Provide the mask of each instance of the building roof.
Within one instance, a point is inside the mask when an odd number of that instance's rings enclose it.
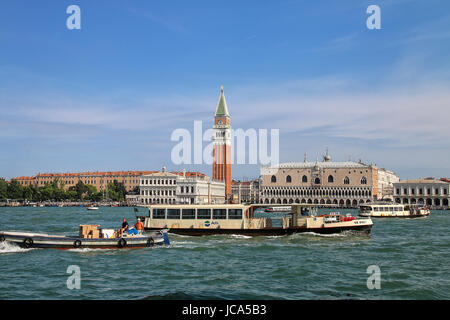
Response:
[[[315,162],[311,162],[305,161],[307,162],[292,162],[282,163],[277,166],[271,168],[289,169],[304,168],[313,168],[317,166],[321,168],[367,168],[371,166],[362,163],[352,162],[353,161],[341,162],[333,162],[329,161]]]
[[[433,179],[412,179],[408,180],[403,180],[393,184],[420,184],[418,183],[427,184],[433,183],[442,184],[449,184],[449,182]]]
[[[216,111],[215,116],[225,116],[229,117],[229,114],[226,101],[224,94],[224,90],[222,85],[221,88],[221,93]]]
[[[151,177],[160,176],[181,176],[185,175],[185,177],[196,177],[203,178],[208,176],[200,172],[192,172],[188,171],[184,172],[171,171],[173,172],[161,171],[156,171],[149,174],[145,174],[145,176],[153,176]]]

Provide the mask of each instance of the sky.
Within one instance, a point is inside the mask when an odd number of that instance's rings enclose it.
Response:
[[[303,161],[305,152],[309,161],[320,160],[327,146],[333,161],[359,160],[392,170],[402,178],[450,177],[450,2],[443,0],[365,0],[191,1],[121,1],[117,0],[75,1],[45,1],[3,0],[0,4],[0,177],[32,176],[38,173],[125,170],[157,170],[164,166],[169,170],[198,170],[211,175],[211,165],[173,164],[170,154],[176,143],[170,139],[174,129],[183,128],[193,132],[194,121],[203,121],[204,130],[211,127],[220,92],[223,84],[233,129],[279,129],[279,162]],[[260,165],[235,165],[232,169],[233,178],[241,179],[258,177]],[[381,12],[381,29],[369,30],[366,25],[368,5],[379,5]],[[81,30],[68,30],[66,8],[77,4],[81,10]]]

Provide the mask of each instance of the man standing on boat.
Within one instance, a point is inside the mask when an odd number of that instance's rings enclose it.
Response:
[[[135,225],[134,226],[136,230],[140,233],[142,233],[143,229],[144,231],[144,227],[143,223],[142,223],[140,218],[137,218],[137,221]]]

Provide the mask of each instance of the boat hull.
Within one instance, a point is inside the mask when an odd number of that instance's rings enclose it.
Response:
[[[385,216],[377,215],[365,215],[359,214],[360,217],[371,218],[402,218],[413,219],[429,217],[430,213],[426,213],[428,214],[409,215],[383,215]]]
[[[362,225],[358,226],[333,227],[311,228],[302,227],[290,228],[275,228],[253,229],[210,229],[204,228],[200,229],[188,228],[172,228],[167,232],[179,235],[196,236],[221,235],[234,235],[257,236],[284,236],[299,233],[304,233],[311,232],[319,234],[338,234],[344,232],[363,234],[370,234],[372,225]],[[158,229],[146,228],[150,232]]]
[[[0,232],[0,242],[6,241],[17,245],[23,248],[43,248],[66,249],[81,249],[85,248],[96,249],[120,249],[137,248],[152,247],[158,245],[170,244],[166,234],[154,232],[154,234],[142,236],[102,239],[104,238],[95,239],[81,238],[77,237],[55,236],[39,234],[12,232]]]

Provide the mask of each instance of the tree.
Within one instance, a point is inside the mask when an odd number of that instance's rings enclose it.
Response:
[[[13,180],[8,184],[7,189],[7,198],[15,200],[22,200],[23,198],[23,189],[22,187],[17,180]]]
[[[111,200],[116,201],[123,201],[125,200],[126,190],[123,184],[120,183],[116,180],[114,180],[114,182],[108,184],[108,195]]]
[[[0,199],[7,199],[7,190],[8,184],[4,179],[0,179]]]
[[[25,200],[32,201],[34,199],[35,195],[35,189],[31,186],[25,186],[23,190],[23,197]]]
[[[95,186],[90,185],[86,185],[86,194],[84,198],[84,199],[93,201],[97,201],[94,196],[95,195],[97,194],[97,190]]]
[[[80,180],[79,180],[77,184],[75,186],[75,190],[77,193],[77,199],[82,200],[83,198],[83,194],[87,192],[88,190],[87,186]]]

